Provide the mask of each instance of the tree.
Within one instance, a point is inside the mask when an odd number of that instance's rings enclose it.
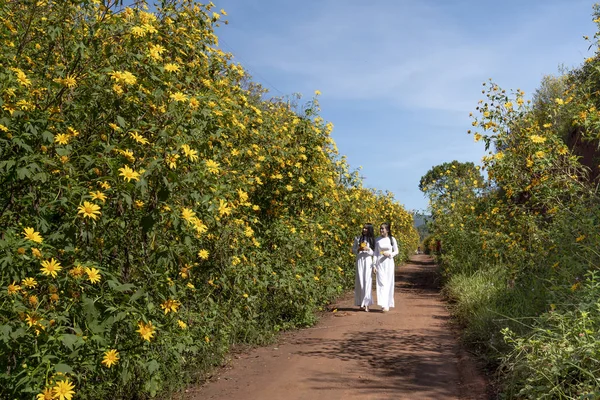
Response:
[[[446,199],[450,200],[454,199],[458,195],[463,195],[465,189],[474,193],[483,186],[484,180],[478,169],[473,162],[469,162],[463,163],[455,160],[431,168],[420,180],[419,189],[432,200],[442,200]]]

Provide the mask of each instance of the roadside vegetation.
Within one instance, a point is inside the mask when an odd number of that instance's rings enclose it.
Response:
[[[475,345],[496,371],[503,398],[553,399],[600,398],[600,276],[598,270],[600,263],[600,196],[598,192],[600,155],[600,58],[596,49],[595,55],[583,61],[582,65],[559,76],[546,77],[530,101],[521,90],[506,91],[492,81],[483,83],[485,96],[474,110],[471,133],[476,141],[484,141],[488,152],[483,158],[481,168],[470,163],[450,162],[432,168],[421,180],[421,190],[429,196],[432,215],[431,234],[425,241],[428,251],[436,253],[443,268],[446,296],[453,301],[456,317],[465,328],[465,340]],[[599,8],[594,6],[594,22],[600,23]],[[597,48],[598,33],[589,43]]]

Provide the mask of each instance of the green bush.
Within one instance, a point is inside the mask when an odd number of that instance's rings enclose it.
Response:
[[[313,323],[315,311],[353,283],[352,239],[364,222],[390,220],[404,249],[415,247],[419,237],[412,226],[412,217],[388,194],[363,188],[357,172],[349,172],[330,135],[333,126],[319,118],[317,98],[294,110],[287,102],[262,100],[262,90],[219,48],[213,29],[225,15],[189,0],[166,1],[151,14],[140,1],[135,8],[119,7],[120,2],[27,0],[0,4],[1,63],[0,73],[0,283],[0,397],[75,396],[82,399],[145,398],[182,387],[219,362],[232,343],[265,343],[279,330]]]

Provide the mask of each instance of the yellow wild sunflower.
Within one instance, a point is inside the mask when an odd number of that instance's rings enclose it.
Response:
[[[55,279],[61,269],[62,271],[62,267],[58,261],[53,258],[52,257],[50,261],[46,260],[45,260],[41,262],[42,268],[39,270],[43,273],[42,274],[47,276],[51,276]]]
[[[85,218],[90,218],[94,220],[96,220],[101,213],[100,210],[100,206],[96,205],[96,204],[85,201],[83,204],[78,207],[78,214],[80,214]]]

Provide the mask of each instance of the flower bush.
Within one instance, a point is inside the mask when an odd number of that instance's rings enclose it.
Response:
[[[151,13],[142,1],[134,7],[122,7],[119,1],[36,1],[5,2],[0,7],[0,45],[4,54],[0,69],[0,303],[0,397],[49,399],[142,398],[179,389],[219,363],[232,342],[261,343],[279,330],[313,323],[315,311],[353,283],[352,239],[363,222],[390,220],[405,256],[419,241],[410,216],[391,195],[363,188],[357,172],[350,172],[330,135],[333,126],[320,117],[317,97],[298,108],[278,99],[264,100],[264,91],[219,47],[215,30],[227,13],[189,0],[167,1]]]
[[[457,303],[455,309],[458,319],[465,325],[467,338],[479,346],[492,366],[499,367],[499,381],[507,398],[597,398],[598,365],[593,355],[597,351],[596,332],[599,322],[597,292],[597,270],[600,260],[597,250],[600,240],[597,229],[600,212],[597,186],[599,173],[598,160],[598,69],[600,59],[597,54],[585,60],[584,64],[560,77],[547,77],[531,100],[526,100],[521,89],[508,93],[492,81],[484,83],[483,93],[488,97],[478,103],[470,132],[476,141],[484,140],[488,153],[481,160],[488,179],[481,183],[457,177],[456,186],[445,188],[450,194],[440,195],[436,188],[458,174],[450,170],[441,174],[435,167],[424,178],[422,188],[430,197],[433,217],[433,236],[442,243],[441,261],[446,277],[445,293]],[[600,9],[596,5],[594,22],[600,23]]]

